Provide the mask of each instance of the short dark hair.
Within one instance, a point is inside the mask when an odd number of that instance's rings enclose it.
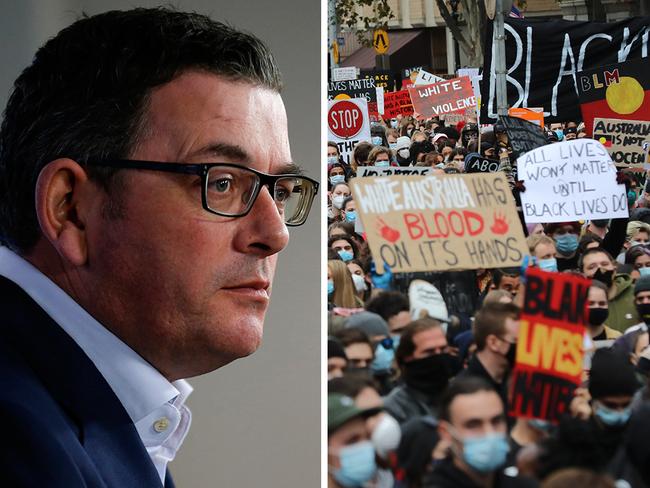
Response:
[[[201,15],[160,7],[106,12],[90,17],[85,15],[44,44],[37,52],[32,62],[16,80],[4,114],[0,135],[0,242],[18,252],[26,252],[35,245],[40,236],[35,207],[35,185],[39,174],[45,165],[58,158],[70,158],[83,165],[90,161],[126,158],[135,150],[146,132],[148,106],[152,90],[191,70],[205,71],[233,81],[243,81],[279,92],[281,88],[281,75],[272,54],[258,38]],[[111,195],[111,180],[117,170],[90,166],[87,174]],[[112,186],[118,187],[119,179]]]
[[[429,317],[425,317],[414,321],[408,324],[401,335],[398,347],[395,353],[395,357],[397,364],[401,366],[405,364],[407,357],[412,356],[415,350],[415,345],[413,341],[413,337],[420,332],[435,328],[442,328],[442,324],[437,320]]]
[[[615,263],[615,261],[611,254],[608,251],[601,247],[586,249],[584,253],[579,257],[578,267],[581,272],[584,272],[583,268],[584,260],[586,257],[592,254],[601,253],[605,254],[609,258],[610,262]]]
[[[359,253],[358,247],[350,235],[336,235],[329,238],[327,246],[330,249],[333,243],[339,240],[343,240],[347,242],[351,245],[354,257],[358,257]]]
[[[519,318],[520,308],[512,303],[504,303],[498,302],[484,304],[482,308],[476,313],[473,325],[473,334],[478,351],[482,351],[485,348],[488,335],[502,336],[505,332],[505,322],[507,318],[515,319]]]
[[[388,321],[389,318],[394,316],[403,311],[410,311],[409,299],[408,296],[403,293],[395,291],[383,291],[368,301],[365,307],[368,311],[379,314],[384,320]]]
[[[351,327],[340,330],[334,333],[334,337],[336,337],[343,346],[344,348],[350,346],[351,344],[364,343],[369,345],[374,355],[374,347],[372,341],[366,332],[356,327]]]
[[[476,393],[480,391],[490,391],[495,393],[500,398],[493,386],[481,377],[469,375],[467,376],[461,376],[457,377],[451,382],[443,393],[440,402],[439,419],[450,422],[450,407],[454,399],[460,395],[467,395]]]
[[[508,267],[504,268],[496,268],[493,270],[492,277],[493,284],[497,287],[500,285],[501,281],[504,276],[513,277],[519,277],[521,273],[520,268],[514,267]]]

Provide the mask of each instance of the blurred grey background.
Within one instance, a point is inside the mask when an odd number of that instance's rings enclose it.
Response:
[[[290,229],[291,242],[281,255],[265,329],[263,346],[257,353],[210,374],[189,380],[195,389],[188,402],[193,414],[193,424],[182,448],[170,468],[178,488],[229,487],[269,487],[298,488],[320,486],[320,206],[317,201],[312,208],[309,222],[302,227]],[[278,60],[285,82],[283,96],[288,114],[293,160],[304,166],[308,175],[320,179],[320,2],[316,0],[242,0],[222,2],[215,0],[178,0],[164,3],[182,10],[196,11],[255,34],[268,44]],[[157,6],[160,2],[141,0],[0,0],[0,103],[3,111],[14,80],[44,42],[78,18],[81,12],[95,14],[107,10]]]

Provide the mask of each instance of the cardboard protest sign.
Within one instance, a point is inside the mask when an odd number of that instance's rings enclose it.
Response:
[[[377,103],[377,92],[374,78],[359,79],[342,81],[332,81],[328,83],[328,100],[337,100],[357,98],[362,98],[367,100],[368,104],[368,110],[370,114],[378,114]]]
[[[440,291],[430,283],[424,280],[415,279],[410,283],[408,292],[410,307],[410,314],[412,319],[416,320],[427,316],[446,323],[449,319],[447,307]]]
[[[411,283],[415,280],[423,280],[428,282],[435,286],[440,292],[444,300],[449,314],[462,314],[473,315],[479,305],[478,300],[480,293],[474,271],[446,271],[444,272],[404,272],[394,274],[393,283],[393,289],[402,293],[408,294]]]
[[[428,72],[424,69],[420,69],[418,73],[417,77],[413,85],[424,85],[436,83],[443,81],[445,79]]]
[[[593,133],[593,122],[595,117],[646,121],[650,121],[650,60],[644,58],[603,66],[578,73],[579,100],[586,132],[589,136]]]
[[[509,142],[513,150],[513,158],[517,158],[523,154],[533,149],[543,146],[547,144],[545,136],[540,127],[526,120],[520,118],[507,116],[500,116],[499,120],[505,127]]]
[[[396,167],[392,166],[388,167],[368,166],[361,166],[357,168],[357,177],[391,176],[398,175],[410,176],[415,175],[425,175],[430,173],[432,169],[431,167]]]
[[[509,117],[515,117],[523,119],[535,124],[539,127],[544,127],[544,119],[543,108],[527,108],[520,107],[516,108],[509,108],[508,113]]]
[[[594,118],[593,138],[603,144],[607,149],[612,159],[617,166],[626,167],[636,166],[641,167],[645,161],[646,146],[650,141],[650,121],[641,121],[616,119]]]
[[[401,89],[405,89],[409,86],[414,84],[415,80],[416,80],[420,70],[427,70],[430,68],[427,66],[417,66],[409,68],[405,69],[402,69],[401,74]]]
[[[561,415],[567,413],[575,389],[580,383],[583,366],[583,339],[586,323],[587,294],[591,281],[580,276],[563,273],[550,273],[531,266],[526,272],[525,298],[520,323],[515,365],[512,372],[510,414],[517,417],[534,418],[557,422]]]
[[[384,93],[384,119],[394,118],[400,115],[413,115],[413,105],[409,94],[407,90],[402,90],[394,92],[388,92]]]
[[[479,68],[461,68],[457,70],[457,77],[461,77],[466,76],[470,78],[472,85],[473,91],[478,103],[480,103],[481,94],[480,89],[480,85],[482,77],[479,71]]]
[[[533,150],[517,159],[518,175],[525,183],[526,190],[520,194],[525,223],[543,223],[627,217],[628,211],[625,185],[617,183],[615,167],[605,148],[600,142],[591,139],[583,138],[544,146]]]
[[[544,107],[545,122],[562,122],[581,119],[578,97],[580,72],[608,64],[647,57],[650,17],[631,17],[618,22],[609,23],[547,19],[505,19],[507,87],[508,107]],[[493,54],[497,51],[492,22],[487,22],[483,77],[481,88],[481,120],[485,123],[492,123],[497,120],[496,105],[496,67]],[[615,115],[601,114],[601,117],[616,117]],[[642,120],[639,116],[633,119]]]
[[[464,164],[466,173],[493,173],[498,171],[500,165],[500,161],[483,157],[476,153],[470,153],[465,158]]]
[[[351,185],[358,213],[362,221],[376,266],[383,268],[383,262],[387,263],[393,272],[454,270],[487,268],[498,266],[518,266],[528,251],[520,222],[516,212],[515,203],[504,174],[432,174],[425,176],[400,176],[351,179]]]
[[[395,90],[396,80],[395,75],[392,71],[382,70],[360,70],[359,78],[370,78],[374,79],[375,86],[383,88],[385,92]]]
[[[409,94],[413,103],[414,109],[421,117],[427,118],[453,112],[464,111],[468,109],[474,110],[476,106],[476,101],[470,81],[468,77],[462,77],[427,85],[408,87]]]
[[[339,68],[333,68],[331,76],[331,81],[340,81],[355,80],[357,77],[358,68],[354,67],[341,67]]]
[[[331,100],[329,104],[327,120],[328,120],[328,139],[337,143],[341,157],[349,164],[352,152],[357,143],[364,141],[371,142],[370,124],[366,99],[349,99],[347,100]]]

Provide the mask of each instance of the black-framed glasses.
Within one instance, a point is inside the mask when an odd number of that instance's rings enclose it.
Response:
[[[94,162],[88,162],[87,165],[125,169],[148,170],[197,175],[201,177],[202,195],[202,205],[206,211],[223,217],[241,217],[249,214],[263,186],[267,186],[284,221],[287,226],[300,226],[306,221],[314,198],[318,191],[319,183],[312,179],[298,174],[269,174],[236,164],[228,163],[206,163],[190,164],[120,159]]]

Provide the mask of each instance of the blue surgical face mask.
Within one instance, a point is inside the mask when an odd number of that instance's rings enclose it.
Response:
[[[343,250],[339,250],[338,253],[342,260],[345,262],[351,261],[354,257],[353,253],[350,251]]]
[[[391,334],[391,337],[393,341],[393,349],[396,350],[397,350],[398,347],[401,339],[401,335],[399,334]]]
[[[635,202],[637,197],[636,193],[632,190],[631,190],[627,193],[628,201],[628,206],[631,207],[633,206]]]
[[[562,141],[564,138],[564,134],[562,129],[558,129],[554,130],[557,136],[559,141]]]
[[[550,422],[546,420],[538,419],[529,419],[528,422],[529,425],[538,430],[546,433],[550,433],[554,431],[555,425]]]
[[[650,275],[650,267],[643,267],[638,269],[640,276],[645,276]]]
[[[539,260],[538,264],[539,268],[545,271],[552,272],[556,272],[558,271],[557,262],[556,258],[549,258],[547,259],[543,259]]]
[[[509,450],[509,446],[505,434],[501,433],[492,433],[484,436],[476,437],[470,437],[463,439],[463,460],[472,468],[476,471],[481,473],[485,473],[493,471],[502,466],[506,461],[506,457]]]
[[[397,143],[389,143],[389,147],[391,150],[395,150],[397,147]]]
[[[398,121],[395,119],[391,119],[390,124],[391,128],[396,129],[398,126]]]
[[[336,156],[328,156],[327,159],[328,165],[332,165],[337,163],[338,161],[338,157]]]
[[[332,280],[328,280],[327,285],[327,291],[328,295],[329,295],[333,294],[334,290],[334,284]]]
[[[630,417],[631,413],[631,407],[628,407],[622,410],[613,410],[603,406],[599,404],[595,409],[595,413],[598,417],[605,425],[613,427],[621,426],[627,423]]]
[[[379,160],[375,161],[375,166],[378,167],[388,167],[390,166],[390,162],[387,160]]]
[[[340,175],[334,175],[330,176],[329,180],[332,185],[335,185],[339,183],[344,183],[345,181],[345,177],[346,176],[338,174]]]
[[[372,144],[376,146],[380,146],[382,143],[382,137],[380,136],[375,136],[371,137]]]
[[[375,350],[375,356],[371,364],[371,370],[375,373],[390,371],[394,357],[394,350],[392,347],[388,349],[384,348],[383,344],[378,344]]]
[[[345,215],[345,218],[347,222],[355,222],[357,218],[356,211],[352,210],[351,211],[347,211]]]
[[[341,448],[339,452],[340,467],[332,473],[338,483],[347,488],[361,487],[375,476],[377,468],[375,460],[375,450],[371,441],[364,441]]]
[[[555,238],[557,250],[564,255],[568,255],[575,252],[578,246],[578,236],[574,234],[566,233]]]

